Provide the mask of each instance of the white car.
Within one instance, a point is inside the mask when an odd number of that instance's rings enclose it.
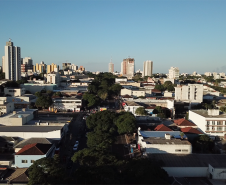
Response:
[[[77,147],[73,147],[73,151],[77,151],[78,148]]]

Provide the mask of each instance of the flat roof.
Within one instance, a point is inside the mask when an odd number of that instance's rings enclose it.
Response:
[[[25,126],[0,126],[0,132],[48,132],[58,130],[59,130],[64,126],[27,126],[23,125]]]
[[[180,131],[140,131],[140,133],[144,138],[155,137],[165,138],[165,134],[169,134],[174,137],[177,138],[181,138],[180,133]],[[186,138],[186,135],[184,135],[184,138]]]
[[[226,118],[226,114],[225,113],[218,115],[208,115],[208,110],[189,110],[204,117],[209,118]]]
[[[186,154],[188,155],[182,154],[163,154],[157,153],[159,154],[150,154],[149,157],[154,159],[163,161],[163,167],[208,167],[208,164],[215,168],[226,168],[226,155],[224,154]]]
[[[143,140],[143,141],[147,143],[148,144],[155,144],[170,145],[191,145],[191,143],[186,140],[177,139],[175,138],[168,139],[162,138],[150,137]]]

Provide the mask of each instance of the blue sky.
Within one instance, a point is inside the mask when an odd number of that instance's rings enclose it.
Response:
[[[89,71],[108,71],[108,64],[111,58],[115,66],[115,71],[120,71],[120,65],[123,59],[129,56],[135,59],[135,64],[136,70],[143,68],[143,62],[147,60],[153,60],[153,72],[167,73],[171,66],[179,67],[180,72],[192,73],[194,71],[201,73],[208,71],[226,72],[226,0],[36,0],[1,0],[0,5],[1,9],[0,14],[0,56],[4,56],[4,47],[6,42],[10,37],[16,46],[20,46],[22,57],[32,57],[34,63],[39,63],[43,61],[47,64],[55,63],[61,66],[63,62],[68,62],[73,63],[79,66],[82,65]]]

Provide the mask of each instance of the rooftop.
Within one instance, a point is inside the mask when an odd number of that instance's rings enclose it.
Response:
[[[190,154],[186,155],[180,154],[152,154],[148,157],[163,161],[163,167],[208,167],[208,163],[209,164],[215,168],[226,168],[226,159],[225,161],[226,155],[224,154]]]
[[[14,148],[22,148],[27,145],[30,144],[38,143],[45,144],[52,144],[50,139],[44,138],[27,138],[29,139],[25,139],[21,141],[16,145],[15,144]]]
[[[20,150],[14,155],[45,155],[49,150],[52,146],[52,144],[48,144],[34,143],[35,144],[30,144],[26,145]]]
[[[153,129],[156,131],[172,131],[172,130],[163,124],[161,124],[155,127],[157,128]]]
[[[226,114],[225,113],[218,115],[208,115],[208,110],[189,110],[201,116],[208,118],[226,118]]]
[[[140,131],[140,133],[144,138],[155,137],[165,138],[165,134],[170,134],[172,137],[177,138],[181,138],[180,133],[180,131]],[[187,138],[185,134],[184,137],[185,140]]]
[[[147,143],[148,144],[155,144],[170,145],[191,145],[191,143],[189,141],[185,140],[178,139],[174,138],[169,139],[154,137],[150,137],[143,140],[143,141]]]
[[[176,123],[176,125],[181,126],[197,126],[195,124],[183,118],[181,119],[174,120],[174,123]]]
[[[60,129],[64,126],[0,126],[0,132],[49,132],[58,130],[62,130]]]
[[[198,134],[204,134],[202,132],[194,128],[190,127],[185,127],[187,128],[181,128],[181,130],[183,133],[187,133]]]

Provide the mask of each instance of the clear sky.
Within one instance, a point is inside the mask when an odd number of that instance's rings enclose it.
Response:
[[[62,67],[62,63],[67,61],[79,66],[82,65],[89,71],[108,71],[108,64],[111,58],[115,66],[115,71],[120,71],[121,62],[125,58],[131,57],[135,59],[135,68],[143,70],[143,62],[147,60],[153,60],[153,72],[167,73],[170,66],[179,67],[180,72],[192,73],[194,70],[201,74],[207,71],[214,72],[226,72],[226,0],[0,0],[0,56],[4,56],[4,46],[10,37],[15,46],[20,46],[22,57],[32,57],[34,63],[39,63],[43,61],[47,64],[56,63]]]

